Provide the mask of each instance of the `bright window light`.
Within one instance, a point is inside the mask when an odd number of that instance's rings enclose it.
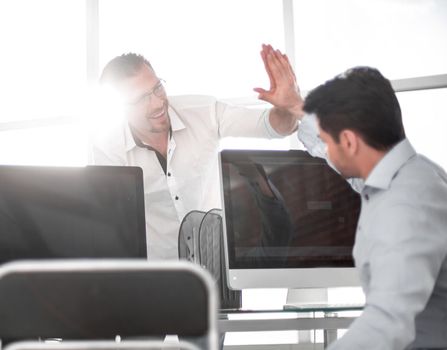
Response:
[[[86,44],[85,1],[73,0],[1,0],[0,5],[0,24],[2,55],[0,69],[0,93],[1,97],[0,112],[0,122],[53,117],[70,114],[79,107],[76,106],[82,96],[86,79]]]
[[[447,47],[446,43],[447,31],[447,0],[382,0],[370,1],[348,0],[295,0],[293,4],[295,19],[294,23],[295,33],[296,70],[302,89],[310,89],[352,66],[367,65],[376,67],[388,78],[393,80],[398,79],[447,73]]]
[[[148,58],[159,76],[166,80],[168,95],[187,94],[202,94],[213,95],[220,98],[229,98],[245,96],[256,96],[252,89],[259,86],[268,88],[268,80],[259,54],[262,43],[270,43],[280,49],[284,50],[284,35],[282,13],[282,2],[277,0],[165,0],[161,1],[149,0],[100,0],[99,5],[100,51],[100,67],[104,66],[111,58],[130,51],[143,54]]]
[[[421,153],[440,165],[447,171],[447,140],[446,136],[447,128],[446,110],[447,88],[443,89],[439,89],[403,92],[397,94],[401,107],[406,135],[418,153]]]
[[[88,141],[84,126],[78,123],[69,123],[67,124],[32,128],[16,129],[5,131],[0,131],[0,149],[8,151],[0,152],[0,164],[29,165],[68,166],[82,166],[87,164],[88,160]]]

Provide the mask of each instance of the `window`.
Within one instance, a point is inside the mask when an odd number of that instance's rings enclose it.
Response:
[[[6,152],[0,152],[0,164],[16,164],[39,165],[70,166],[81,166],[87,163],[88,148],[87,135],[85,131],[85,127],[79,123],[73,122],[46,126],[41,126],[30,128],[26,128],[14,129],[0,132],[0,149],[8,151]]]
[[[440,165],[447,170],[447,140],[446,136],[447,128],[446,110],[447,88],[442,89],[426,90],[417,91],[403,92],[397,94],[398,99],[401,107],[404,125],[407,137],[415,148],[417,152],[426,156]]]
[[[0,93],[2,97],[0,107],[0,122],[4,122],[70,115],[78,108],[77,104],[85,90],[86,73],[85,16],[85,1],[73,0],[1,0],[0,5],[0,31],[2,35],[2,55],[0,69]]]
[[[390,80],[407,79],[415,89],[419,89],[419,85],[424,86],[432,75],[444,75],[443,80],[447,87],[447,46],[444,41],[447,36],[447,2],[443,0],[432,0],[418,1],[396,0],[363,1],[353,0],[294,0],[293,4],[294,22],[294,33],[285,33],[294,37],[296,71],[301,89],[309,90],[353,66],[366,65],[376,67]],[[447,169],[447,155],[444,151],[447,147],[445,136],[447,130],[445,102],[447,88],[415,91],[397,93],[401,105],[404,123],[408,137],[418,152],[424,154]]]
[[[295,53],[297,65],[296,70],[302,89],[310,89],[350,67],[361,65],[369,65],[377,68],[390,80],[447,73],[447,47],[445,39],[447,35],[447,2],[443,0],[424,0],[418,1],[394,0],[361,1],[355,0],[294,0]]]
[[[160,1],[148,0],[100,0],[99,6],[100,54],[100,68],[112,58],[128,51],[140,53],[149,59],[158,75],[167,81],[167,92],[172,95],[183,94],[206,94],[224,98],[256,96],[252,89],[258,86],[266,87],[268,82],[259,53],[262,43],[269,43],[283,49],[284,39],[281,1],[275,0],[166,0]]]
[[[0,4],[0,25],[2,52],[0,71],[0,93],[2,97],[0,105],[0,147],[8,152],[1,152],[0,163],[7,164],[79,165],[86,163],[87,158],[85,134],[73,121],[75,116],[79,115],[82,108],[86,85],[86,14],[85,1],[73,0],[2,0]]]

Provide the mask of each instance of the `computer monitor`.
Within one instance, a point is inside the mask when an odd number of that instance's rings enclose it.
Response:
[[[142,168],[106,166],[68,167],[11,166],[3,164],[0,168],[0,264],[14,260],[64,258],[146,258],[146,241]]]
[[[355,234],[360,208],[360,197],[341,176],[328,166],[325,160],[310,156],[307,152],[298,150],[283,151],[235,150],[223,150],[220,154],[220,165],[224,214],[224,230],[225,252],[229,285],[232,289],[255,288],[319,288],[353,286],[359,286],[359,279],[354,267],[352,252]]]

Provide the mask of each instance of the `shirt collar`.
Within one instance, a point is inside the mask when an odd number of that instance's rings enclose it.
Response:
[[[171,123],[171,127],[173,132],[181,130],[186,128],[186,127],[181,120],[176,111],[170,104],[168,107],[168,111]]]
[[[385,155],[375,166],[369,175],[365,182],[365,187],[372,187],[380,189],[389,189],[391,182],[402,167],[409,159],[416,155],[415,150],[407,139],[404,139],[397,144],[389,151]]]
[[[135,140],[130,129],[130,127],[127,121],[125,121],[123,122],[124,126],[123,125],[124,129],[125,149],[127,153],[128,152],[132,150],[133,148],[137,147]]]
[[[178,131],[187,128],[181,120],[174,108],[170,105],[168,107],[168,114],[170,119],[172,132]],[[125,149],[127,153],[136,147],[137,147],[137,145],[130,129],[128,122],[124,122],[124,129]]]

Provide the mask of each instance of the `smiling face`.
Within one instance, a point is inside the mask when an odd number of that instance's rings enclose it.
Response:
[[[124,79],[117,84],[117,88],[119,92],[124,98],[126,115],[129,123],[131,127],[140,133],[165,133],[169,131],[170,127],[170,122],[168,114],[168,102],[165,90],[160,80],[152,69],[146,65],[142,65],[136,75]]]

